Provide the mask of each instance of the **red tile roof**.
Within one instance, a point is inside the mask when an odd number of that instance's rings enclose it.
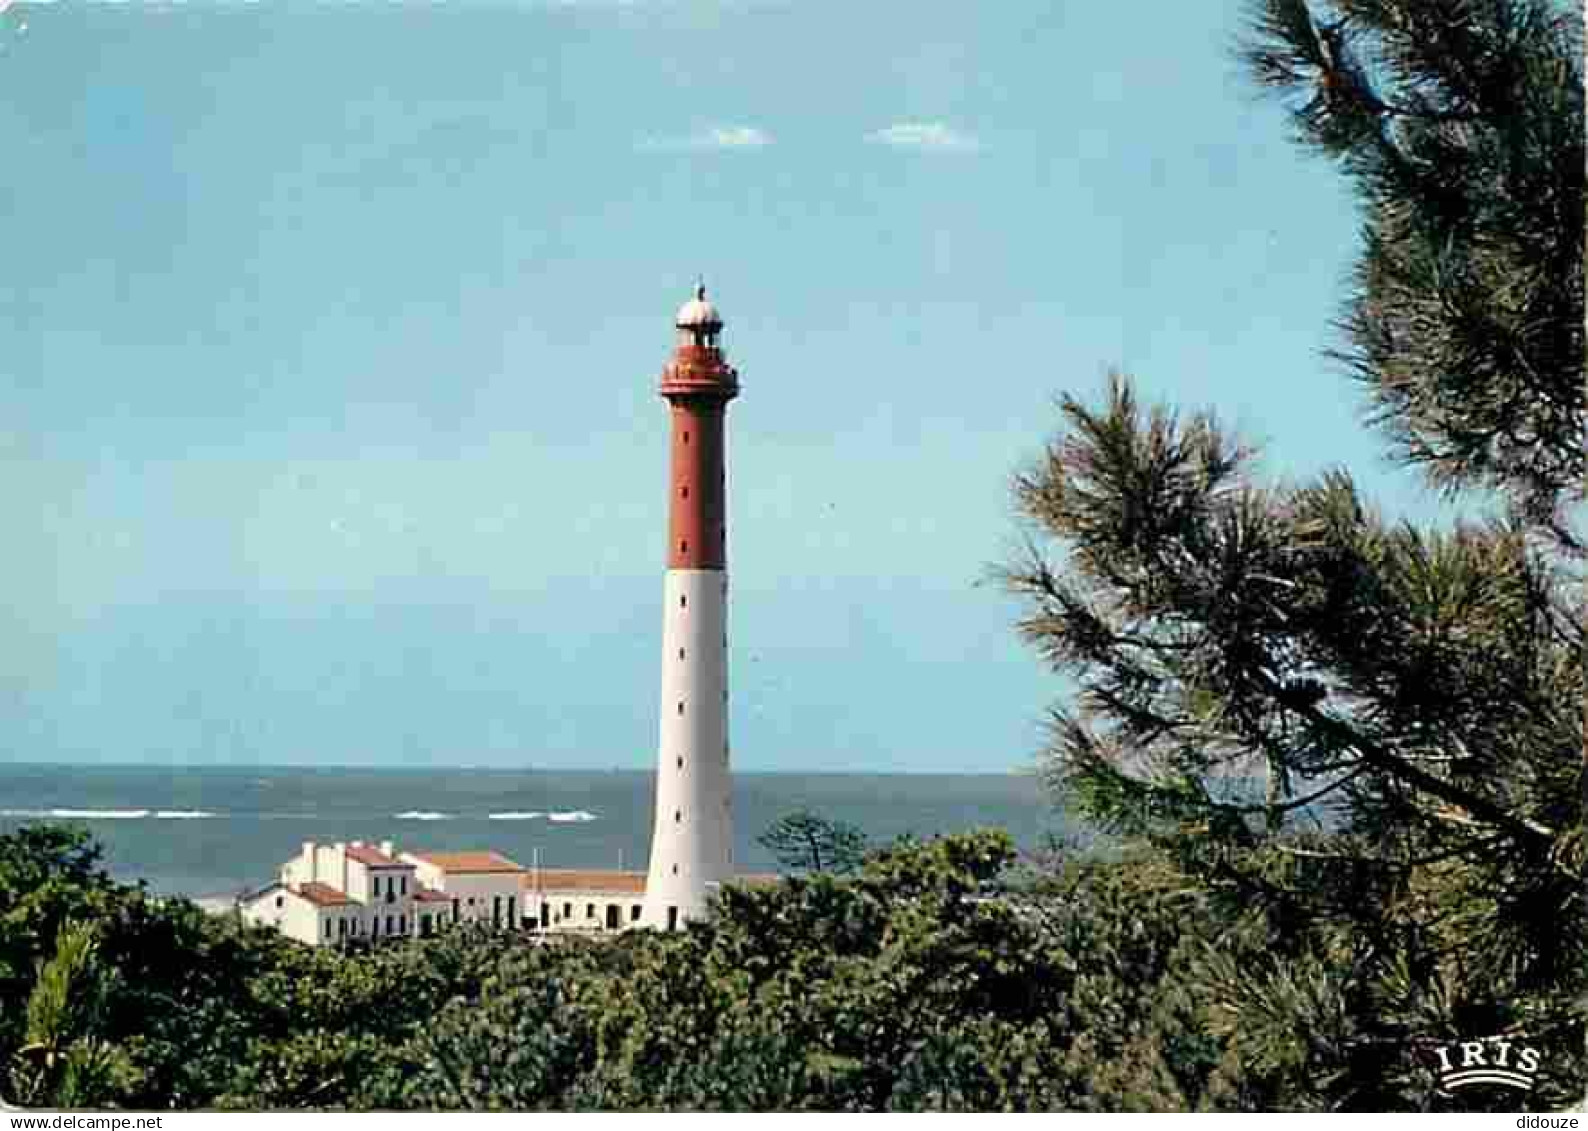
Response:
[[[575,891],[633,894],[644,894],[647,878],[647,873],[609,870],[542,869],[525,873],[524,886],[527,890],[548,892]],[[783,878],[776,874],[760,873],[738,874],[725,882],[755,886],[774,884]]]
[[[541,869],[525,875],[525,888],[532,891],[581,891],[644,894],[647,874],[639,872],[591,870]]]
[[[766,886],[775,884],[781,881],[784,877],[776,873],[745,873],[736,875],[726,882],[751,886]]]
[[[316,905],[322,907],[348,905],[353,902],[348,896],[326,884],[315,881],[301,884],[296,890],[296,894]]]
[[[420,902],[432,902],[451,903],[451,898],[446,893],[421,887],[413,892],[413,900]]]
[[[408,855],[449,873],[469,873],[473,874],[496,873],[517,873],[525,871],[520,865],[496,852],[413,852]]]
[[[373,847],[366,845],[349,845],[346,850],[346,857],[372,867],[394,867],[411,866],[393,858]]]

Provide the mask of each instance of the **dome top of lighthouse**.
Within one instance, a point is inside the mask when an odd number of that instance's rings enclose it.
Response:
[[[694,297],[680,307],[675,320],[675,328],[693,330],[720,329],[723,323],[717,308],[707,300],[705,287],[702,283],[696,286]]]

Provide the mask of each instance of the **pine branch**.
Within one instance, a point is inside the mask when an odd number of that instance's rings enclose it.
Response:
[[[1548,852],[1558,834],[1551,828],[1531,819],[1512,814],[1490,800],[1421,769],[1362,735],[1346,724],[1325,714],[1315,704],[1296,704],[1293,708],[1319,730],[1342,744],[1358,751],[1366,763],[1414,787],[1487,821],[1491,826],[1505,830],[1517,840]],[[1267,684],[1265,690],[1277,700],[1283,697],[1283,689],[1260,675],[1258,680]]]

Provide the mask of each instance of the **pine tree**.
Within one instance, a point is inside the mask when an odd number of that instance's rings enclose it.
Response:
[[[768,850],[783,866],[800,871],[843,873],[855,871],[863,863],[867,850],[867,838],[859,827],[847,822],[824,817],[807,809],[798,809],[780,817],[757,837],[757,842]]]
[[[102,1037],[105,1004],[114,975],[100,964],[98,934],[93,924],[70,922],[61,926],[54,955],[40,966],[37,980],[26,1006],[25,1044],[17,1052],[10,1076],[18,1100],[25,1105],[76,1107],[102,1103],[129,1080],[134,1071],[124,1053]]]
[[[1341,1108],[1462,1105],[1437,1092],[1427,1052],[1444,1040],[1504,1033],[1534,1042],[1551,1063],[1529,1103],[1556,1107],[1583,1095],[1581,999],[1588,986],[1588,915],[1584,909],[1583,592],[1572,570],[1585,550],[1572,522],[1584,477],[1583,135],[1582,32],[1576,16],[1548,0],[1257,0],[1242,53],[1255,78],[1287,97],[1300,143],[1330,159],[1355,188],[1366,220],[1336,356],[1363,385],[1392,449],[1448,491],[1502,496],[1505,515],[1438,528],[1383,521],[1342,469],[1298,485],[1264,482],[1255,449],[1226,434],[1213,415],[1140,405],[1128,379],[1116,376],[1099,405],[1063,398],[1063,427],[1040,463],[1016,480],[1017,506],[1036,536],[1005,578],[1028,605],[1021,632],[1078,690],[1075,705],[1053,711],[1049,768],[1053,785],[1105,827],[1155,840],[1225,904],[1232,929],[1265,942],[1269,962],[1235,968],[1210,955],[1203,972],[1210,1024],[1235,1044],[1220,1090],[1230,1104]],[[1514,1109],[1517,1094],[1477,1100]]]
[[[1398,453],[1447,490],[1482,487],[1498,490],[1528,520],[1580,550],[1561,513],[1584,495],[1583,110],[1581,10],[1558,0],[1339,0],[1310,6],[1307,0],[1264,0],[1256,5],[1243,54],[1256,80],[1289,98],[1299,143],[1337,161],[1365,206],[1363,245],[1342,325],[1345,342],[1338,355],[1365,387]]]

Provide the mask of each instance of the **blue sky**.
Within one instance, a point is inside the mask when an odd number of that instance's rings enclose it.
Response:
[[[731,414],[732,724],[736,764],[747,769],[1006,770],[1030,763],[1044,707],[1064,690],[1014,637],[1015,606],[979,579],[1016,541],[1008,480],[1052,434],[1060,391],[1096,392],[1109,366],[1124,367],[1152,395],[1216,409],[1267,447],[1267,468],[1290,477],[1344,463],[1391,511],[1432,512],[1435,504],[1360,426],[1359,394],[1321,358],[1355,244],[1354,210],[1333,170],[1293,150],[1280,109],[1253,97],[1230,59],[1237,4],[785,2],[743,0],[57,3],[0,10],[0,481],[9,533],[0,602],[0,757],[16,760],[642,767],[654,761],[667,417],[655,390],[675,308],[702,272],[727,319],[726,342],[745,387]]]

